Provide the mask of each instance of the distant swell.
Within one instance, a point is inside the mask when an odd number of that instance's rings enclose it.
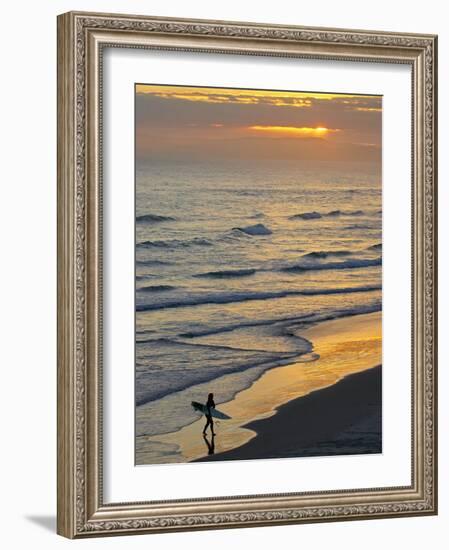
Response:
[[[335,210],[327,213],[326,216],[332,217],[347,216],[359,216],[364,215],[364,211],[362,210],[348,211]]]
[[[382,258],[377,258],[375,259],[357,259],[338,262],[318,263],[308,263],[297,264],[282,268],[281,271],[288,272],[319,271],[323,270],[344,269],[353,269],[367,267],[378,266],[382,264]]]
[[[174,221],[174,218],[169,216],[164,216],[152,214],[144,214],[146,215],[137,216],[136,218],[136,222],[141,223],[157,223],[167,221]]]
[[[352,254],[350,251],[344,250],[336,250],[334,251],[320,251],[307,253],[302,256],[303,258],[324,259],[330,256],[348,256]]]
[[[382,250],[382,243],[378,243],[373,245],[369,247],[368,246],[368,250],[376,250],[374,251]]]
[[[169,285],[153,285],[155,286],[150,286],[142,287],[137,290],[144,292],[150,292],[148,293],[155,292],[163,292],[172,290],[176,289],[176,287]]]
[[[381,265],[381,258],[371,259],[357,259],[342,261],[329,262],[325,263],[311,261],[313,260],[323,260],[334,257],[344,257],[353,255],[351,251],[343,250],[336,250],[334,251],[315,251],[307,253],[302,256],[304,263],[297,264],[280,268],[279,271],[283,272],[310,271],[316,271],[336,269],[353,269]],[[193,275],[196,278],[202,278],[219,279],[245,277],[253,275],[259,270],[252,268],[246,269],[222,270],[206,272]],[[260,271],[267,271],[264,268]]]
[[[224,278],[243,277],[252,275],[257,271],[254,269],[242,269],[238,270],[228,270],[214,271],[202,273],[194,275],[194,277],[203,278],[218,278],[216,279]]]
[[[326,213],[322,213],[315,211],[300,213],[290,216],[289,219],[293,220],[297,219],[310,220],[315,219],[319,219],[325,217],[355,216],[361,216],[365,214],[363,210],[346,211],[338,210],[334,210]]]
[[[207,239],[197,237],[192,239],[182,240],[175,239],[166,241],[162,240],[152,241],[145,241],[137,244],[136,247],[139,248],[163,248],[167,249],[172,248],[182,248],[194,246],[212,246],[212,242]]]
[[[198,295],[165,302],[146,304],[140,304],[136,305],[136,311],[149,311],[170,308],[186,307],[210,304],[226,304],[250,301],[255,300],[264,300],[294,296],[309,296],[328,295],[376,291],[381,289],[381,285],[373,285],[369,286],[322,289],[314,289],[299,291],[291,290],[272,292],[246,292],[224,293]]]
[[[314,212],[308,212],[296,214],[289,217],[289,219],[305,219],[303,220],[317,219],[322,218],[322,214],[318,213],[320,212],[312,211]]]
[[[343,230],[380,230],[380,226],[379,228],[377,224],[372,224],[366,223],[368,224],[354,224],[343,227]]]
[[[163,266],[172,265],[172,263],[167,261],[157,260],[136,260],[136,263],[140,265],[148,266],[152,267],[157,266]]]

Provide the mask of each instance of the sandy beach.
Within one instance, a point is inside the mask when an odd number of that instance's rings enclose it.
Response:
[[[249,423],[245,427],[255,431],[257,436],[241,447],[222,453],[207,456],[198,460],[235,460],[296,457],[370,453],[382,453],[381,434],[382,423],[381,414],[381,366],[351,375],[334,385],[294,400],[280,407],[275,415],[270,418]]]
[[[381,452],[381,312],[350,316],[317,324],[307,329],[299,328],[294,332],[312,343],[314,351],[300,361],[267,371],[248,388],[239,393],[230,401],[219,405],[220,410],[231,416],[231,420],[216,422],[215,430],[217,434],[213,441],[202,437],[204,417],[175,432],[144,438],[139,441],[137,463],[164,461],[163,450],[176,454],[176,462],[203,460],[229,460],[277,457],[367,453]]]

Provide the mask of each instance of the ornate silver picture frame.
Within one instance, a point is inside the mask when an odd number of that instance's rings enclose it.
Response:
[[[160,18],[140,16],[69,12],[58,17],[58,445],[58,533],[68,538],[330,521],[428,515],[437,514],[437,236],[436,232],[437,166],[437,36],[429,35],[271,25],[249,23]],[[379,63],[408,66],[411,70],[411,220],[411,311],[402,312],[412,323],[412,350],[407,359],[411,373],[410,463],[411,481],[410,485],[352,489],[273,493],[265,492],[261,481],[260,493],[240,496],[223,495],[201,498],[154,499],[149,486],[146,501],[106,502],[104,498],[104,468],[103,347],[104,278],[103,249],[103,58],[106,48],[150,50],[243,56]]]

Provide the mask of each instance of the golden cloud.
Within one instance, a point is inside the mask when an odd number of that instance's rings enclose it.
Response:
[[[140,84],[136,86],[136,94],[147,94],[166,99],[173,99],[194,102],[199,102],[221,104],[225,103],[246,105],[255,104],[267,104],[275,106],[284,106],[302,108],[306,108],[311,107],[314,101],[342,100],[346,103],[358,102],[362,99],[370,98],[373,96],[365,96],[346,94],[340,94],[309,92],[283,91],[255,90],[216,88],[211,88],[180,86],[166,86]]]

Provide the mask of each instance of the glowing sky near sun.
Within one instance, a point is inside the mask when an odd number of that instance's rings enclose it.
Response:
[[[264,158],[295,160],[367,161],[380,163],[381,147],[382,97],[378,96],[308,92],[259,90],[137,84],[136,89],[136,151],[138,160],[159,158],[164,159],[215,159],[219,160]]]

